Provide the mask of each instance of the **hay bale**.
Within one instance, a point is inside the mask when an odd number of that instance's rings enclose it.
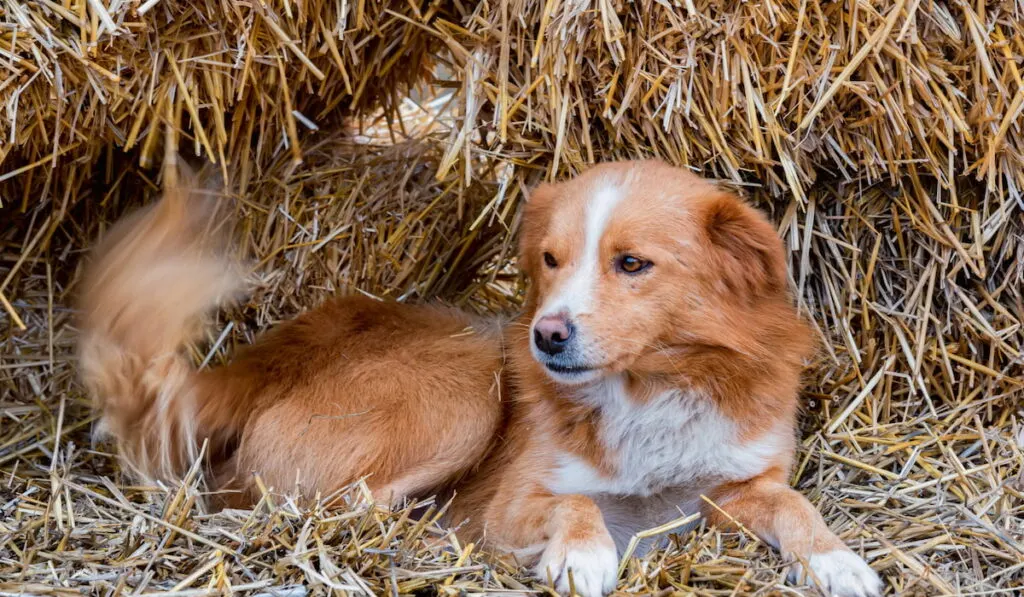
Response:
[[[222,592],[319,594],[343,587],[368,593],[523,591],[540,589],[512,564],[460,544],[437,525],[413,523],[410,509],[388,514],[364,504],[355,486],[349,509],[298,508],[274,489],[253,513],[203,514],[192,478],[175,488],[125,487],[107,446],[90,444],[91,415],[75,381],[70,305],[79,255],[110,221],[159,192],[158,162],[175,149],[215,157],[239,206],[241,246],[263,281],[250,303],[228,311],[194,355],[197,362],[216,361],[266,327],[337,292],[363,291],[405,300],[439,297],[483,312],[514,309],[519,297],[512,246],[519,204],[528,185],[613,157],[656,155],[738,184],[772,216],[789,245],[793,285],[803,311],[813,318],[823,349],[807,370],[806,415],[794,482],[819,506],[834,531],[869,555],[895,593],[918,595],[1009,591],[1024,586],[1024,453],[1021,446],[1024,227],[1020,214],[1024,35],[1019,2],[705,0],[616,2],[505,0],[470,3],[180,2],[45,0],[31,4],[0,0],[0,67],[19,74],[0,83],[5,107],[19,88],[17,118],[5,111],[0,149],[0,371],[0,592],[163,592],[195,596]],[[625,562],[621,591],[751,595],[784,590],[783,559],[755,539],[700,529],[647,556]],[[434,101],[396,100],[434,60],[446,67]],[[322,82],[265,19],[272,18],[325,78]],[[386,110],[373,120],[342,124],[349,112],[369,112],[376,103]],[[322,124],[321,131],[307,131],[293,110]],[[348,24],[337,29],[337,7],[347,7]],[[98,6],[120,27],[112,36]],[[49,98],[63,84],[64,103]],[[106,79],[93,63],[122,78]],[[327,40],[338,42],[340,66]]]
[[[65,172],[80,171],[113,150],[132,151],[141,167],[158,165],[167,145],[207,157],[246,182],[285,147],[295,161],[301,158],[300,136],[307,131],[337,123],[342,116],[382,107],[393,109],[410,88],[428,76],[437,40],[424,29],[436,10],[432,6],[410,2],[228,2],[201,0],[196,2],[49,0],[27,3],[17,0],[0,0],[0,45],[5,75],[0,83],[0,104],[6,109],[0,120],[0,183],[17,179],[17,184],[0,185],[0,205],[22,202],[23,194],[79,192],[74,183],[85,184],[72,175],[70,182],[52,167],[73,164]],[[23,207],[38,198],[24,198]]]
[[[460,69],[478,73],[470,94],[474,120],[496,132],[495,151],[521,152],[550,166],[550,174],[618,155],[653,155],[735,181],[760,180],[775,196],[793,192],[802,202],[816,181],[832,179],[898,183],[906,177],[933,177],[955,193],[957,176],[977,176],[991,192],[1019,200],[1024,186],[1024,82],[1020,75],[1024,33],[1020,2],[951,3],[913,0],[850,2],[811,0],[728,0],[556,2],[541,0],[487,0],[467,6],[460,22],[438,21]]]

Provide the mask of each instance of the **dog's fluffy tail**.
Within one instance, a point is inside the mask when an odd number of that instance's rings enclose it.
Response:
[[[148,480],[170,480],[180,478],[197,456],[197,438],[202,421],[198,420],[197,374],[182,348],[202,335],[204,316],[223,301],[240,293],[243,283],[242,270],[235,261],[227,257],[222,240],[226,221],[212,194],[197,188],[191,176],[168,190],[159,202],[118,223],[96,250],[93,261],[85,273],[80,300],[81,316],[80,365],[84,382],[100,415],[100,430],[114,437],[122,460],[139,475]]]

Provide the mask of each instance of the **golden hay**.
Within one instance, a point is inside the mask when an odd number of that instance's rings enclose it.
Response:
[[[339,115],[397,103],[409,87],[427,77],[436,40],[417,24],[431,20],[434,9],[406,1],[303,2],[231,2],[219,0],[188,2],[105,0],[4,0],[0,2],[0,63],[6,74],[0,82],[0,102],[6,109],[0,130],[0,182],[69,159],[89,164],[110,147],[137,151],[137,160],[144,168],[158,162],[164,142],[206,156],[245,181],[285,146],[295,160],[300,158],[299,133],[336,122]],[[13,192],[2,203],[22,198]]]
[[[75,378],[70,304],[80,255],[112,220],[158,193],[160,157],[179,150],[217,160],[242,218],[239,242],[262,281],[249,302],[225,312],[194,359],[216,363],[259,331],[337,292],[359,291],[406,300],[440,298],[480,311],[506,312],[519,302],[513,252],[519,202],[529,184],[614,157],[657,155],[738,185],[773,216],[789,246],[795,294],[817,327],[823,350],[808,368],[804,435],[794,480],[849,544],[867,555],[895,595],[1009,594],[1024,589],[1024,455],[1019,442],[1024,395],[1024,219],[1021,215],[1024,162],[1024,2],[1016,1],[855,0],[637,0],[493,0],[478,2],[68,0],[0,1],[0,71],[14,74],[0,80],[0,456],[0,593],[359,594],[522,592],[542,589],[513,565],[459,543],[430,521],[369,507],[355,486],[347,510],[301,509],[274,487],[254,511],[205,514],[194,504],[202,489],[194,477],[172,488],[126,487],[107,446],[90,443],[91,418]],[[625,562],[619,589],[631,593],[742,595],[784,592],[783,560],[754,538],[701,529],[646,557]],[[431,63],[443,65],[444,81],[405,97]],[[385,110],[375,121],[343,122],[379,105]]]
[[[955,197],[957,176],[970,175],[985,181],[988,190],[1020,200],[1024,182],[1024,83],[1021,73],[1024,50],[1024,3],[1019,1],[952,3],[918,0],[831,2],[816,0],[688,0],[590,1],[493,0],[474,3],[457,23],[439,18],[436,24],[465,80],[474,80],[466,99],[472,121],[494,128],[496,151],[523,151],[530,159],[575,168],[614,155],[654,155],[738,181],[753,176],[775,194],[792,193],[802,201],[816,180],[827,179],[899,182],[903,178],[936,177]]]

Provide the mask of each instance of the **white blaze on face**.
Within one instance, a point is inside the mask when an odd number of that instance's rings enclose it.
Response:
[[[591,312],[594,290],[601,273],[600,242],[615,209],[625,196],[618,186],[607,186],[600,189],[588,202],[585,208],[584,246],[581,253],[577,256],[576,265],[569,278],[554,290],[538,311],[538,318],[563,313],[572,318]]]

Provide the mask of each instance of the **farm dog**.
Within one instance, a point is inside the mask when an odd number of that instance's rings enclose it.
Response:
[[[509,325],[446,308],[382,302],[360,297],[339,298],[276,327],[224,366],[198,372],[180,350],[202,334],[201,316],[240,291],[242,276],[208,229],[212,203],[185,188],[171,189],[158,204],[118,225],[97,252],[83,284],[80,357],[85,382],[125,462],[146,478],[171,478],[184,472],[201,441],[208,441],[208,478],[235,505],[251,504],[257,495],[250,473],[257,472],[271,486],[328,492],[365,477],[376,498],[394,503],[439,491],[455,492],[450,523],[463,523],[458,533],[533,558],[536,574],[565,594],[572,585],[582,597],[601,596],[615,588],[619,556],[632,534],[691,513],[703,513],[714,525],[741,525],[795,559],[791,574],[844,597],[878,595],[883,587],[877,575],[828,528],[810,503],[786,483],[794,458],[800,369],[811,348],[810,334],[790,302],[782,243],[764,215],[708,181],[657,161],[600,164],[568,182],[541,185],[531,193],[523,215],[519,264],[531,281],[523,314]]]

